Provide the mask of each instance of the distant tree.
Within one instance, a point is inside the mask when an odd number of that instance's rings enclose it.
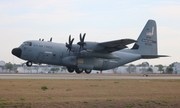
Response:
[[[51,68],[50,71],[52,71],[54,73],[60,70],[58,69],[60,68]]]
[[[5,64],[6,69],[10,70],[8,71],[10,72],[13,68],[13,66],[10,62]]]
[[[177,62],[174,62],[170,64],[169,67],[174,67],[174,64]]]
[[[61,72],[66,70],[68,69],[64,66],[61,67]]]
[[[164,67],[163,65],[159,64],[160,65],[155,65],[155,67],[158,67],[158,71],[163,72],[164,72],[163,66]]]
[[[166,73],[171,74],[172,74],[173,70],[174,69],[170,66],[169,65],[166,69]]]
[[[127,67],[127,71],[130,73],[135,72],[136,68],[136,66],[132,64],[131,64]]]
[[[171,74],[173,73],[173,68],[171,68],[175,66],[174,65],[175,62],[171,64],[166,68],[166,73]]]
[[[149,67],[147,70],[147,72],[151,72],[152,74],[153,70],[153,69]]]

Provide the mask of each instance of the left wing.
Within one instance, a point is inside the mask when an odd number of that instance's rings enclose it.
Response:
[[[119,40],[111,41],[99,43],[97,44],[104,47],[105,48],[97,52],[104,52],[108,53],[119,50],[126,48],[128,47],[126,45],[136,42],[136,40],[130,39],[121,39]]]

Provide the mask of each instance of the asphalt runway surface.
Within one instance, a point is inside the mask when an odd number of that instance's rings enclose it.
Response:
[[[180,75],[176,74],[168,74],[170,75],[166,74],[149,74],[148,77],[145,77],[141,74],[80,74],[71,73],[67,74],[0,74],[0,79],[180,79]]]

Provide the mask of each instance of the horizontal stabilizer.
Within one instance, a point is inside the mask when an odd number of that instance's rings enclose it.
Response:
[[[141,55],[142,59],[149,59],[162,57],[170,57],[167,55]]]

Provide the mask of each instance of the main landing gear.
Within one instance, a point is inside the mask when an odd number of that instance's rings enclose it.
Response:
[[[86,74],[90,74],[92,70],[88,69],[82,70],[84,69],[76,68],[67,67],[68,72],[73,73],[71,72],[75,72],[74,71],[78,74],[82,73],[84,70]]]

